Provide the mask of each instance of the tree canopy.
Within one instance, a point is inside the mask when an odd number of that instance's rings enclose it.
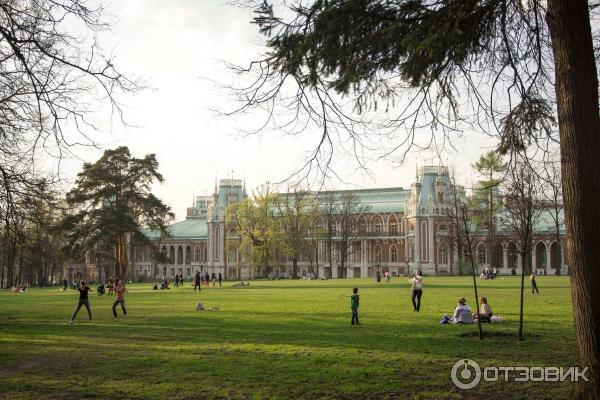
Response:
[[[151,192],[153,182],[163,182],[162,176],[158,171],[158,161],[153,153],[141,158],[132,157],[127,147],[119,147],[112,150],[106,150],[103,155],[96,163],[84,163],[83,171],[79,173],[74,187],[67,195],[67,202],[73,211],[63,220],[71,248],[80,251],[88,250],[102,242],[111,244],[115,252],[115,273],[122,278],[126,278],[128,271],[128,244],[135,240],[144,242],[145,238],[142,228],[158,229],[163,234],[167,234],[167,223],[173,216],[171,209]]]

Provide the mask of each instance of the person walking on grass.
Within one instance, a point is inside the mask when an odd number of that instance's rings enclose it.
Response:
[[[179,285],[179,274],[178,272],[175,276],[175,287],[178,287]]]
[[[123,280],[119,280],[116,285],[114,289],[116,296],[116,298],[112,306],[112,310],[114,318],[116,319],[118,318],[116,310],[116,306],[120,303],[124,318],[127,314],[125,306],[124,294],[129,291],[125,288]]]
[[[413,312],[420,312],[421,299],[422,295],[422,280],[423,282],[422,274],[419,269],[413,276],[409,278],[409,281],[412,285],[412,294]]]
[[[219,287],[221,287],[222,279],[222,275],[219,271],[218,275],[218,279]]]
[[[85,306],[87,310],[89,316],[89,320],[92,321],[92,315],[88,297],[88,293],[92,290],[86,285],[86,280],[81,280],[78,290],[79,292],[79,301],[77,307],[70,320],[70,324],[73,323],[81,307]]]
[[[201,280],[200,273],[198,272],[196,272],[194,280],[194,290],[195,292],[197,287],[200,292],[201,290]]]
[[[531,284],[532,294],[539,294],[539,292],[536,281],[536,276],[535,272],[532,272],[530,276]]]
[[[353,293],[350,297],[350,305],[352,314],[351,325],[360,325],[359,320],[358,314],[359,302],[358,288],[356,286],[353,290]]]

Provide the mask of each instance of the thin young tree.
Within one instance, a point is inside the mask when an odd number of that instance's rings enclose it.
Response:
[[[471,201],[459,191],[459,197],[455,200],[456,208],[456,220],[459,224],[455,227],[462,240],[464,253],[470,265],[476,308],[479,301],[477,282],[478,273],[475,263],[475,255],[477,250],[476,245],[476,238],[482,234],[481,224],[474,223],[474,221],[481,220],[482,216],[485,212],[481,208],[473,207]],[[483,331],[481,322],[481,318],[477,318],[479,339],[484,339]],[[475,311],[479,312],[478,307]]]
[[[337,233],[337,217],[339,210],[338,200],[334,192],[324,192],[319,196],[320,210],[324,224],[323,234],[325,243],[326,259],[329,265],[329,270],[333,275],[333,258],[334,240]]]
[[[461,214],[457,211],[463,206],[463,202],[465,197],[464,187],[459,185],[456,179],[456,173],[453,168],[449,175],[453,209],[452,216],[451,214],[453,228],[452,230],[453,234],[454,248],[456,249],[457,259],[455,261],[458,267],[459,276],[463,274],[464,250],[464,237],[463,239],[464,224],[461,219]]]
[[[506,170],[506,166],[498,152],[490,151],[481,156],[472,166],[484,179],[480,180],[472,198],[477,206],[483,205],[487,211],[486,217],[483,221],[486,227],[487,233],[487,245],[490,250],[490,265],[496,268],[499,254],[496,254],[496,231],[497,215],[499,208],[496,199],[499,189],[498,187],[502,180],[502,176]]]
[[[310,264],[310,269],[314,272],[317,280],[320,276],[319,260],[321,256],[319,250],[319,244],[324,232],[323,226],[323,217],[318,199],[314,196],[308,211],[312,223],[308,230],[307,238],[305,242],[306,250]]]
[[[292,263],[292,276],[294,279],[298,278],[298,263],[300,258],[307,250],[307,242],[309,234],[309,230],[314,224],[311,212],[311,204],[315,199],[307,190],[295,189],[293,191],[280,194],[275,198],[275,205],[277,212],[277,218],[280,224],[282,232],[282,240],[285,245],[286,253],[291,257]]]
[[[545,200],[545,207],[548,211],[549,219],[553,227],[552,232],[556,241],[556,251],[554,255],[554,260],[556,267],[555,272],[556,276],[561,274],[563,246],[561,240],[561,227],[564,226],[564,212],[562,188],[559,161],[551,158],[549,161],[544,163],[541,173],[542,177],[540,179],[543,186],[542,192]]]
[[[529,163],[519,160],[515,160],[504,186],[504,208],[506,215],[504,223],[510,227],[513,233],[518,240],[518,251],[522,261],[521,272],[519,318],[519,340],[524,340],[523,323],[524,291],[525,274],[532,271],[531,260],[532,242],[534,229],[544,208],[541,199],[540,183],[538,176]]]
[[[361,221],[365,214],[369,212],[370,206],[363,203],[357,195],[350,192],[342,193],[339,203],[338,209],[339,235],[340,267],[343,271],[346,267],[347,262],[356,249],[355,244],[359,238],[364,234],[360,231]]]

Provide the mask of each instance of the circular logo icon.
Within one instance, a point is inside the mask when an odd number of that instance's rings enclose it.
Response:
[[[461,359],[454,364],[451,370],[451,378],[453,382],[458,388],[466,390],[471,389],[478,385],[481,379],[481,370],[479,366],[475,361],[468,359]]]

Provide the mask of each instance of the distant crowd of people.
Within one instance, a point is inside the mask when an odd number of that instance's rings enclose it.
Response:
[[[501,321],[501,317],[495,316],[486,296],[481,296],[479,300],[479,309],[474,313],[464,297],[460,297],[452,315],[445,315],[439,323],[467,324],[477,322],[488,323]],[[123,316],[127,315],[125,304],[125,293],[128,292],[123,281],[115,277],[108,278],[107,285],[100,284],[96,290],[98,295],[108,294],[117,296],[112,306],[112,311],[114,318],[118,318],[117,307],[121,307]],[[411,300],[414,312],[420,312],[423,293],[423,273],[419,270],[408,275],[408,281],[411,286]],[[79,300],[76,308],[70,320],[72,324],[82,306],[86,308],[90,320],[92,320],[92,313],[88,295],[91,290],[84,280],[74,279],[71,286],[77,285],[76,289],[79,293]],[[197,272],[191,282],[195,291],[210,287],[210,283],[214,287],[217,283],[222,286],[222,273],[203,273]],[[359,302],[358,288],[354,287],[350,297],[351,325],[360,325],[358,312]],[[485,268],[481,273],[481,277],[485,279],[494,279],[498,272],[495,268]],[[161,282],[157,282],[154,286],[154,290],[163,289],[170,289],[171,282],[165,275]],[[536,279],[536,272],[530,273],[531,290],[533,294],[540,294]],[[383,272],[377,271],[375,276],[376,282],[381,282],[382,276],[387,284],[392,279],[388,271]],[[175,287],[183,287],[185,281],[182,273],[177,273],[175,277]],[[65,291],[70,283],[65,277],[61,282]],[[242,282],[232,286],[241,287],[248,287],[250,282]],[[14,292],[26,291],[26,287],[13,287]]]
[[[496,278],[498,273],[496,267],[485,267],[482,271],[480,275],[480,278],[483,279],[494,279]]]

